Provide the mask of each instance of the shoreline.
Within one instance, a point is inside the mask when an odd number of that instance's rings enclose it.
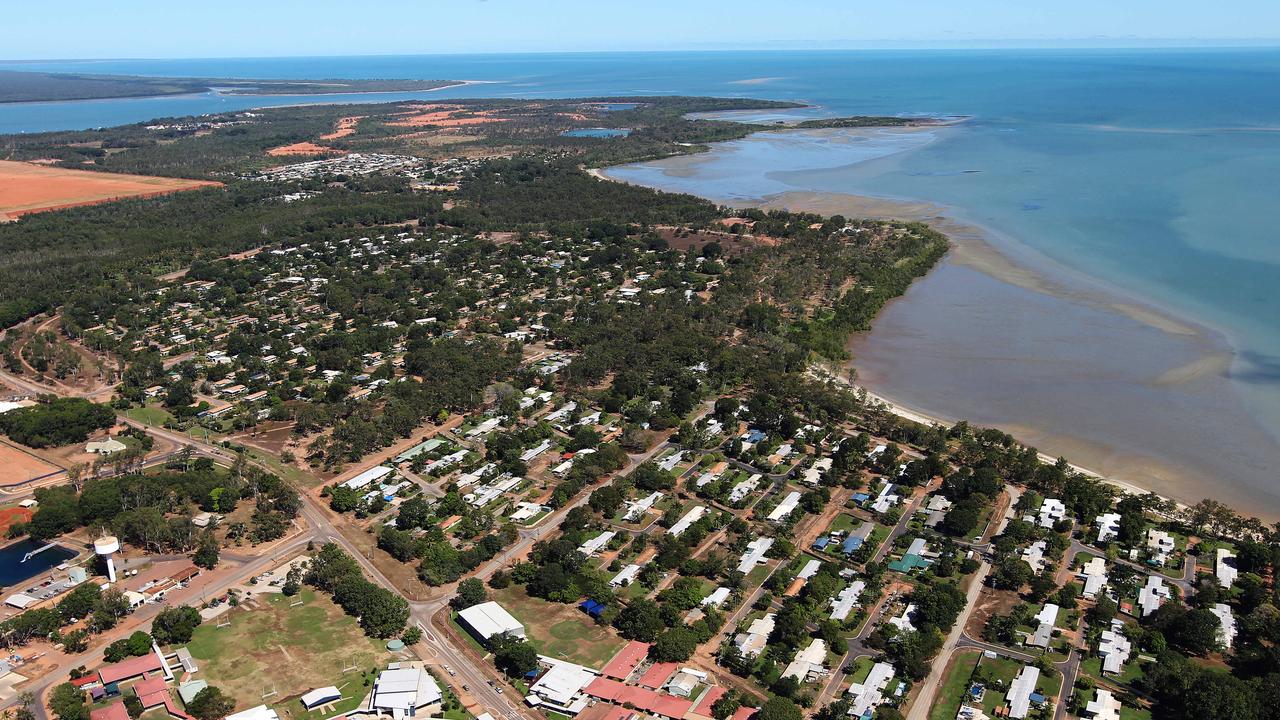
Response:
[[[1197,357],[1144,382],[1152,387],[1182,385],[1214,376],[1224,377],[1236,355],[1225,333],[1182,318],[1074,269],[1065,266],[1007,237],[1005,243],[993,242],[1000,234],[964,218],[958,211],[931,202],[829,192],[791,190],[760,197],[727,199],[701,195],[729,208],[787,209],[821,214],[925,222],[946,235],[952,244],[945,262],[971,269],[1003,283],[1065,302],[1082,304],[1132,321],[1165,334],[1180,338],[1194,348]],[[1079,436],[999,420],[975,423],[1001,428],[1032,448],[1046,443],[1079,462],[1070,467],[1129,494],[1155,493],[1183,508],[1213,493],[1205,491],[1210,476],[1200,472],[1187,472],[1176,460]],[[895,402],[887,392],[873,390],[861,376],[851,385],[863,389],[896,416],[917,422],[952,425],[955,421],[926,408],[928,404]],[[693,175],[693,170],[681,165],[704,162],[708,152],[673,157],[667,172]],[[611,168],[589,168],[584,170],[596,179],[628,183],[610,173]],[[770,126],[760,132],[823,132]],[[902,133],[932,128],[925,126],[890,129]],[[1051,464],[1058,458],[1040,451],[1040,459]],[[1280,516],[1274,510],[1259,514],[1270,521]],[[1229,499],[1229,504],[1241,506],[1240,496]],[[863,333],[850,339],[851,345],[869,334]],[[646,186],[665,189],[657,182]],[[855,360],[845,366],[858,369]]]
[[[155,100],[189,98],[195,98],[205,96],[239,98],[261,98],[318,97],[326,95],[367,95],[425,93],[480,84],[500,84],[505,81],[491,80],[457,80],[448,84],[422,90],[357,90],[327,93],[312,93],[308,94],[284,93],[223,92],[219,88],[230,89],[230,86],[209,85],[203,92],[188,92],[111,96],[107,97],[75,98],[42,100],[0,101],[0,107],[45,105],[139,100]],[[341,104],[334,103],[317,102],[303,104],[310,105]]]

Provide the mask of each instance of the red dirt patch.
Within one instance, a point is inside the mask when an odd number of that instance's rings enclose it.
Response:
[[[101,203],[132,197],[151,197],[198,188],[222,186],[218,182],[66,169],[11,161],[0,161],[0,219],[14,219],[26,214]]]
[[[427,126],[447,128],[472,126],[509,121],[508,118],[493,117],[497,111],[491,110],[472,113],[456,106],[438,105],[416,106],[414,110],[428,110],[428,112],[407,113],[400,119],[388,123],[388,125],[399,127],[420,127]],[[458,116],[465,113],[463,117]]]
[[[283,156],[295,156],[300,155],[309,156],[329,154],[345,154],[345,152],[336,149],[323,146],[310,142],[300,142],[288,145],[276,147],[268,150],[267,154],[274,157]]]
[[[351,116],[338,119],[334,132],[320,136],[319,140],[333,140],[349,136],[355,134],[358,122],[367,116]]]
[[[8,529],[16,524],[29,522],[34,513],[31,509],[22,507],[14,507],[0,510],[0,534],[7,536]]]

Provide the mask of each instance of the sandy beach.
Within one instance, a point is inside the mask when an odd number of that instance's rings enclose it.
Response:
[[[648,164],[639,176],[622,167],[589,171],[595,177],[699,194],[721,204],[929,223],[952,239],[952,250],[941,265],[886,308],[870,332],[854,338],[849,347],[858,384],[901,416],[917,421],[949,424],[961,420],[999,428],[1040,449],[1046,459],[1065,457],[1077,468],[1132,492],[1152,491],[1186,505],[1211,496],[1267,520],[1280,519],[1280,494],[1264,480],[1276,453],[1274,440],[1249,414],[1225,379],[1234,354],[1222,336],[1057,264],[1024,245],[965,219],[954,209],[936,204],[809,190],[752,193],[804,173],[776,164],[788,151],[807,151],[802,143],[828,143],[857,153],[861,142],[909,134],[924,139],[952,130],[926,126],[900,129],[769,131],[695,155],[679,156]],[[1203,430],[1193,422],[1167,423],[1171,417],[1206,418]],[[891,154],[872,163],[895,163]]]

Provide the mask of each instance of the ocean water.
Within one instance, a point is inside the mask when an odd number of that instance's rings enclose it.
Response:
[[[705,159],[620,169],[612,174],[629,180],[742,202],[800,190],[935,202],[948,216],[982,227],[993,247],[1059,284],[1054,294],[1029,291],[952,261],[888,309],[875,331],[854,346],[867,383],[892,398],[951,417],[1000,423],[1056,452],[1080,451],[1106,468],[1189,499],[1212,494],[1264,515],[1280,518],[1280,450],[1280,244],[1273,212],[1280,202],[1280,50],[1242,50],[913,51],[596,54],[140,61],[1,65],[13,69],[257,78],[451,78],[484,82],[425,94],[260,98],[215,95],[0,106],[0,133],[90,127],[185,114],[286,103],[492,96],[532,98],[678,94],[758,97],[811,103],[801,115],[883,114],[969,118],[958,126],[918,133],[781,134],[728,144]],[[1167,316],[1196,330],[1192,335],[1170,333],[1108,308],[1117,299]],[[1220,367],[1202,360],[1224,353],[1229,359]],[[1183,372],[1198,362],[1210,370]]]

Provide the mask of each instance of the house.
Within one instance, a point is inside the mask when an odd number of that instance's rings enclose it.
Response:
[[[1142,617],[1146,617],[1157,610],[1165,601],[1171,597],[1171,591],[1160,577],[1152,575],[1147,577],[1146,585],[1140,589],[1138,598]]]
[[[1162,567],[1168,561],[1169,557],[1176,549],[1176,545],[1172,536],[1167,532],[1153,528],[1147,531],[1146,546],[1151,555],[1151,562]]]
[[[1218,618],[1220,625],[1218,633],[1218,639],[1222,646],[1226,650],[1230,650],[1232,646],[1237,633],[1235,621],[1230,606],[1223,603],[1216,603],[1211,611]]]
[[[767,552],[772,546],[774,541],[773,538],[758,538],[749,543],[737,566],[737,571],[746,574],[752,571],[756,566],[767,562]]]
[[[609,543],[616,535],[616,531],[604,531],[597,536],[591,539],[586,541],[579,546],[578,551],[586,557],[592,557]]]
[[[785,521],[790,514],[795,510],[798,505],[801,496],[799,492],[792,491],[768,514],[767,519],[772,522],[780,522]]]
[[[865,587],[865,581],[858,580],[853,582],[840,591],[838,595],[831,600],[832,610],[829,617],[833,620],[843,621],[848,618],[853,608],[857,605],[859,598]]]
[[[891,664],[884,662],[877,662],[871,669],[866,679],[861,683],[852,683],[846,692],[853,697],[848,713],[852,717],[861,720],[870,720],[873,716],[876,708],[885,702],[883,693],[889,681],[893,679],[895,672]]]
[[[734,640],[735,645],[739,653],[745,657],[758,657],[765,647],[769,636],[773,631],[775,623],[775,616],[772,612],[760,618],[754,620],[748,627],[746,631],[737,635]]]
[[[900,496],[894,492],[895,486],[891,483],[886,482],[871,505],[871,509],[878,514],[883,514],[901,501]]]
[[[782,673],[783,678],[791,677],[801,682],[807,682],[825,676],[827,672],[825,665],[827,650],[825,641],[819,638],[812,640],[808,646],[797,653],[795,657]]]
[[[90,711],[90,720],[132,720],[122,700],[118,701],[105,707],[94,709]]]
[[[1036,519],[1037,523],[1040,527],[1052,529],[1057,522],[1064,519],[1066,515],[1066,507],[1059,499],[1053,498],[1044,498]]]
[[[1095,698],[1087,702],[1081,717],[1093,720],[1120,720],[1121,716],[1122,704],[1110,691],[1098,687],[1095,691]]]
[[[740,482],[733,487],[726,502],[731,505],[737,504],[743,500],[758,487],[758,485],[762,478],[761,474],[753,474],[746,480]]]
[[[862,525],[856,530],[850,533],[848,537],[843,541],[841,549],[844,554],[849,555],[855,553],[865,542],[871,535],[874,530],[874,523],[865,520]]]
[[[813,486],[818,485],[825,474],[830,471],[833,465],[833,459],[826,457],[817,460],[808,468],[803,473],[800,477],[800,481],[808,485]]]
[[[1039,669],[1033,666],[1024,666],[1017,677],[1013,681],[1007,694],[1006,701],[1008,705],[1008,716],[1015,719],[1027,717],[1033,701],[1033,697],[1039,677]]]
[[[922,538],[915,538],[908,547],[901,559],[893,561],[888,564],[889,569],[903,573],[908,573],[915,569],[928,567],[932,562],[924,557],[928,551],[927,542]]]
[[[730,587],[719,586],[710,594],[699,602],[702,607],[709,607],[718,608],[727,600],[731,593]]]
[[[638,501],[628,503],[628,509],[622,518],[626,522],[633,522],[637,520],[656,504],[660,500],[665,496],[660,492],[653,492],[648,496]]]
[[[674,537],[677,537],[687,530],[693,524],[699,520],[708,512],[704,506],[699,505],[694,507],[687,511],[683,517],[668,529],[668,534]]]
[[[1031,568],[1038,575],[1044,568],[1044,553],[1047,548],[1047,544],[1045,540],[1040,540],[1033,543],[1022,551],[1021,557]]]
[[[916,609],[915,604],[908,604],[901,614],[890,619],[886,622],[896,628],[902,633],[911,632],[916,630],[911,618]]]
[[[1120,620],[1112,619],[1109,629],[1103,631],[1100,636],[1098,648],[1098,652],[1102,660],[1102,672],[1108,674],[1120,674],[1132,651],[1131,641],[1123,634],[1123,624]]]
[[[496,635],[506,635],[519,638],[526,638],[525,627],[495,601],[489,601],[460,610],[457,617],[460,623],[484,643]]]
[[[406,717],[415,717],[420,713],[426,716],[437,715],[441,709],[443,695],[435,679],[418,663],[392,663],[375,679],[374,688],[369,700],[369,709],[381,716],[386,715],[399,720]]]
[[[610,584],[614,587],[627,587],[634,581],[641,569],[640,565],[633,563],[623,568],[621,571],[610,580]]]
[[[531,705],[567,715],[573,716],[587,707],[591,699],[583,692],[599,675],[595,670],[576,664],[540,656],[539,661],[549,668],[529,688],[529,694],[526,699]]]
[[[707,673],[689,668],[683,668],[668,680],[664,687],[667,692],[675,696],[686,698],[690,697],[699,684],[705,682],[708,678]]]
[[[933,528],[938,526],[943,520],[953,504],[950,500],[941,495],[935,495],[930,497],[930,501],[917,512],[924,512],[927,516],[924,523],[927,527]]]
[[[1107,513],[1097,517],[1095,522],[1098,526],[1097,539],[1098,543],[1105,543],[1117,537],[1119,528],[1119,524],[1121,517],[1118,513]]]
[[[101,441],[88,442],[85,447],[85,452],[93,454],[108,455],[126,450],[127,446],[123,443],[113,438],[108,438]]]
[[[1223,588],[1231,588],[1238,575],[1238,570],[1236,565],[1234,553],[1224,548],[1218,548],[1216,551],[1215,574],[1220,584]]]
[[[377,481],[381,481],[393,472],[393,468],[382,466],[376,466],[360,473],[354,477],[341,484],[352,490],[360,490]]]
[[[1084,583],[1082,594],[1085,599],[1095,599],[1107,582],[1106,563],[1105,559],[1100,557],[1092,557],[1083,567],[1079,575]]]
[[[1035,647],[1044,648],[1048,647],[1060,608],[1055,603],[1046,603],[1041,610],[1034,618],[1037,622],[1037,628],[1032,635],[1027,638],[1026,644]]]

